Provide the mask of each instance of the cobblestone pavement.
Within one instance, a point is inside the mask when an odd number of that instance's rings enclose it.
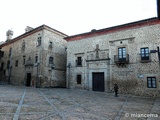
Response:
[[[78,90],[69,89],[49,88],[37,88],[17,86],[4,85],[0,85],[0,120],[160,120],[160,99],[133,96],[129,95],[119,95],[119,97],[115,97],[110,93],[98,92]],[[151,117],[147,117],[147,115],[151,115]],[[159,117],[156,116],[159,115]]]

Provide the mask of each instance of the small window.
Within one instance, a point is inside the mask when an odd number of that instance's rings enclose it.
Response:
[[[1,57],[5,56],[4,55],[4,51],[2,51]]]
[[[38,56],[36,54],[35,59],[35,63],[38,63]]]
[[[15,65],[15,67],[18,67],[18,60],[16,60]]]
[[[81,84],[81,75],[77,75],[77,84]]]
[[[1,51],[0,49],[0,57],[1,59],[4,55],[4,51]]]
[[[25,65],[25,56],[23,56],[23,65]]]
[[[49,64],[53,64],[53,57],[49,57]]]
[[[4,70],[3,73],[4,77],[6,74],[6,70]]]
[[[9,69],[10,65],[10,61],[8,59],[7,64],[7,69]]]
[[[41,44],[41,37],[38,37],[37,44],[37,46],[40,46]]]
[[[50,40],[49,44],[49,48],[52,48],[52,42]]]
[[[25,42],[23,40],[22,47],[22,51],[25,51]]]
[[[148,88],[156,88],[157,87],[156,82],[156,78],[154,77],[147,77],[147,82]]]
[[[140,52],[141,58],[141,60],[149,60],[149,48],[147,47],[145,48],[141,48]]]
[[[77,57],[76,64],[77,62],[77,66],[82,66],[82,58],[81,57]]]
[[[1,69],[0,70],[3,70],[4,68],[4,62],[2,62],[1,65]]]

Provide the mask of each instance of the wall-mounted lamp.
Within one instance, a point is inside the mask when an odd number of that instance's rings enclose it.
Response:
[[[159,61],[160,63],[160,54],[159,47],[157,47],[157,50],[150,50],[150,53],[156,53],[157,51]]]

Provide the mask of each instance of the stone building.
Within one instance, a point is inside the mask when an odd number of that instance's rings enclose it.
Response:
[[[114,83],[118,84],[120,93],[129,93],[137,95],[152,96],[160,96],[160,66],[158,56],[159,51],[158,51],[160,44],[160,21],[157,17],[143,20],[122,25],[112,27],[98,30],[93,30],[90,32],[80,34],[71,36],[65,38],[67,41],[67,88],[74,88],[90,90],[97,91],[104,91],[109,92],[113,91],[113,87]]]
[[[66,83],[65,82],[65,77],[66,55],[66,42],[67,41],[62,38],[67,37],[67,35],[45,25],[43,25],[34,29],[28,26],[25,30],[25,33],[13,39],[12,40],[13,31],[10,30],[6,32],[7,38],[6,42],[0,45],[0,50],[1,48],[0,55],[0,70],[1,82],[6,82],[12,84],[24,85],[29,86],[31,85],[31,81],[34,80],[35,82],[35,86],[38,87],[65,87]]]

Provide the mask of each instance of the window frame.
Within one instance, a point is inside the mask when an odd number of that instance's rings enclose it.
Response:
[[[141,60],[149,60],[149,48],[147,47],[142,47],[144,48],[140,48],[140,52]]]
[[[18,60],[16,60],[15,63],[15,67],[18,67]]]
[[[38,63],[38,55],[36,55],[35,58],[35,63]]]
[[[53,42],[51,41],[49,41],[49,48],[51,49],[53,46]]]
[[[82,84],[82,75],[81,74],[77,74],[77,84],[80,85]]]
[[[41,46],[42,38],[40,35],[37,39],[37,46]]]
[[[26,47],[25,42],[26,41],[23,41],[22,44],[22,51],[25,51],[25,45]]]
[[[49,62],[48,60],[49,64],[53,64],[54,62],[53,61],[54,59],[51,55],[49,58]]]
[[[126,59],[127,54],[126,53],[126,47],[119,47],[118,50],[118,58],[121,59]],[[120,58],[120,56],[121,56],[121,57]]]
[[[147,77],[147,87],[150,88],[157,88],[157,86],[156,77]],[[154,80],[155,85],[153,85],[153,78]],[[151,83],[149,83],[149,78],[150,80]],[[151,85],[151,86],[150,87],[150,85]]]
[[[25,65],[26,61],[25,56],[23,56],[23,65]]]
[[[76,66],[82,66],[82,57],[80,56],[78,56],[76,62]]]
[[[1,62],[1,69],[0,70],[3,70],[4,68],[4,62]]]
[[[10,60],[8,60],[7,63],[7,69],[11,68],[10,67]]]
[[[0,58],[4,57],[4,51],[1,51],[0,49]]]

